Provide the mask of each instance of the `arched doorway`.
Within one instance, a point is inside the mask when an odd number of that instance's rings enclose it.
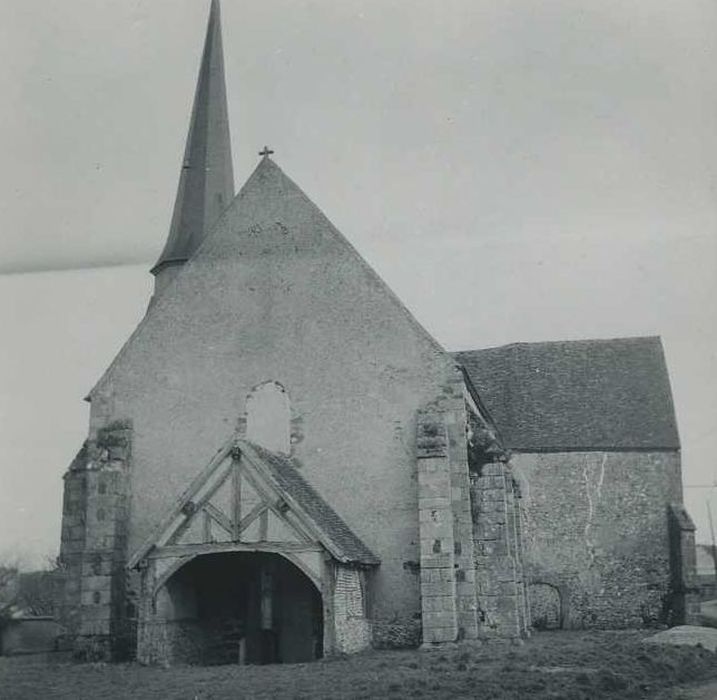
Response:
[[[563,625],[562,599],[560,590],[555,586],[542,582],[534,582],[529,585],[528,590],[532,627],[537,630],[553,630],[562,629]]]
[[[293,663],[311,661],[323,656],[323,615],[321,595],[312,581],[296,566],[281,555],[265,552],[224,552],[197,556],[173,573],[156,594],[156,615],[166,621],[167,656],[175,662],[210,665],[235,663],[242,664]]]

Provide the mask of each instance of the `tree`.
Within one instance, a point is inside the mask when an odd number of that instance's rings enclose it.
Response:
[[[3,626],[5,621],[10,618],[17,608],[17,597],[18,569],[15,563],[8,562],[4,564],[0,563],[0,630]]]
[[[34,616],[50,616],[55,614],[57,598],[58,570],[54,560],[48,560],[47,568],[41,570],[29,572],[20,572],[18,563],[14,560],[0,561],[0,621],[9,619],[13,615],[19,613]]]

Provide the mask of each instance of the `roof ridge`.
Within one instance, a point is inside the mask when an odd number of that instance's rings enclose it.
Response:
[[[529,347],[551,345],[563,345],[587,343],[596,344],[618,342],[642,341],[653,340],[662,341],[662,336],[658,334],[656,335],[634,336],[619,336],[607,338],[589,338],[557,340],[531,341],[517,341],[501,345],[491,346],[486,347],[460,350],[452,350],[448,352],[454,356],[463,354],[511,348],[516,347]]]

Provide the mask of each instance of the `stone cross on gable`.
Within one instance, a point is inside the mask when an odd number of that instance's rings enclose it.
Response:
[[[274,153],[274,151],[269,149],[268,146],[264,146],[263,150],[259,152],[259,155],[264,157],[268,157],[270,155]]]

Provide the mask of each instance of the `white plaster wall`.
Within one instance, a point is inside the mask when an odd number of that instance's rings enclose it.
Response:
[[[422,330],[307,198],[269,161],[264,160],[220,223],[216,232],[153,305],[141,327],[92,394],[94,424],[121,417],[134,420],[130,552],[134,550],[181,491],[229,436],[245,409],[245,399],[253,387],[269,379],[281,383],[291,398],[292,417],[304,436],[292,449],[302,464],[302,473],[383,561],[374,579],[377,615],[410,614],[420,609],[417,577],[403,567],[403,561],[418,559],[418,528],[414,441],[416,410],[442,392],[454,370],[452,359]]]

